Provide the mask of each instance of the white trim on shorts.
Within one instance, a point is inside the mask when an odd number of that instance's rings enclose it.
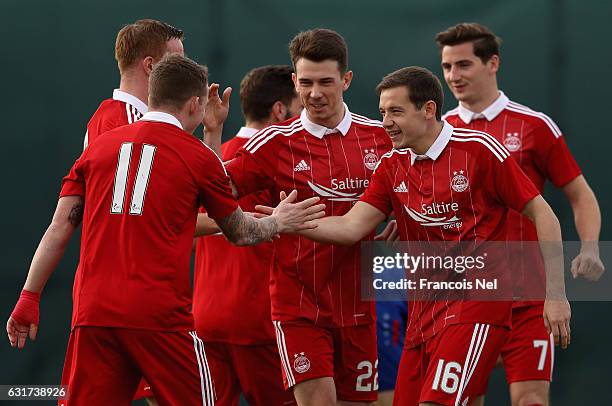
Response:
[[[202,402],[203,406],[214,406],[215,400],[215,394],[209,367],[204,349],[204,343],[197,335],[195,331],[189,332],[189,334],[192,338],[194,343],[194,349],[198,363],[201,385]]]
[[[461,403],[463,393],[469,382],[476,368],[486,341],[490,326],[489,324],[483,324],[477,323],[474,328],[474,329],[466,358],[463,366],[459,389],[455,401],[455,406],[460,406],[460,401]]]
[[[296,383],[295,378],[292,371],[290,359],[287,351],[284,333],[282,329],[280,321],[273,321],[275,328],[277,343],[278,348],[282,366],[284,371],[287,378],[288,387],[293,387]]]

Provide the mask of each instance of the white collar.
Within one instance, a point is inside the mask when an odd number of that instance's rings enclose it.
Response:
[[[242,126],[236,135],[236,137],[241,138],[249,139],[259,131],[253,128],[243,127]]]
[[[136,97],[130,94],[119,89],[114,89],[113,94],[113,99],[129,104],[136,108],[142,115],[148,112],[148,105]]]
[[[480,113],[473,112],[465,107],[459,102],[458,113],[461,119],[468,125],[472,120],[485,117],[489,121],[491,121],[497,117],[507,106],[509,102],[508,97],[501,91],[499,91],[499,97],[490,105]]]
[[[417,154],[411,149],[409,149],[411,157],[411,166],[417,160],[431,159],[435,161],[442,153],[444,149],[448,143],[452,135],[454,127],[444,120],[443,121],[443,126],[438,136],[434,142],[430,147],[426,153],[422,155]]]
[[[174,125],[182,130],[183,128],[179,120],[174,116],[170,114],[164,112],[158,111],[152,111],[144,114],[140,121],[148,121],[161,122],[170,124]]]
[[[345,112],[343,118],[339,124],[334,128],[329,128],[315,123],[310,120],[307,115],[306,109],[303,109],[301,114],[300,119],[305,129],[311,134],[320,139],[321,139],[326,135],[335,132],[339,131],[342,135],[346,135],[348,132],[352,123],[352,119],[351,114],[346,104],[343,103]]]

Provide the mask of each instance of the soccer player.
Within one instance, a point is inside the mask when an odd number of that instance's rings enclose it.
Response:
[[[150,19],[144,19],[124,26],[117,35],[115,45],[115,57],[117,61],[120,75],[120,83],[119,88],[114,90],[113,97],[102,102],[88,123],[84,143],[84,148],[101,134],[120,126],[130,124],[141,118],[148,110],[147,106],[148,92],[148,79],[154,65],[167,53],[184,54],[182,41],[184,37],[183,31],[161,21]]]
[[[309,221],[323,214],[324,205],[314,205],[316,198],[293,204],[296,192],[279,204],[272,221],[262,222],[244,214],[231,193],[229,180],[221,162],[209,148],[191,134],[203,119],[207,89],[207,69],[180,55],[169,55],[156,65],[150,77],[149,111],[136,123],[113,130],[91,143],[64,179],[55,215],[34,256],[24,288],[7,324],[8,337],[13,347],[23,348],[27,336],[34,340],[38,327],[40,294],[61,257],[73,231],[83,222],[81,252],[74,288],[73,328],[70,336],[69,351],[72,365],[69,379],[68,404],[125,404],[130,403],[142,375],[151,385],[160,404],[214,404],[214,392],[202,342],[193,331],[189,274],[189,262],[198,206],[203,205],[233,243],[250,244],[268,240],[283,232],[293,232],[309,225]]]
[[[184,51],[182,41],[184,37],[183,31],[161,21],[150,19],[143,19],[127,25],[121,29],[117,35],[115,45],[115,54],[120,74],[120,87],[113,92],[113,97],[102,102],[88,123],[84,143],[84,148],[101,134],[120,126],[130,124],[138,120],[147,112],[148,84],[149,76],[154,66],[166,53],[184,55]],[[204,138],[220,136],[223,128],[216,115],[227,115],[231,88],[225,89],[221,99],[218,93],[220,85],[213,83],[209,89],[206,113],[203,123],[205,128]],[[198,218],[195,236],[207,235],[219,231],[217,225],[204,214],[200,214]],[[135,398],[151,397],[150,388],[143,382]]]
[[[378,158],[391,148],[390,140],[379,122],[350,112],[343,100],[343,94],[350,86],[353,74],[348,68],[348,52],[345,40],[334,30],[314,29],[297,34],[290,43],[289,48],[294,69],[293,80],[304,109],[298,117],[264,129],[250,139],[226,167],[237,195],[242,196],[261,190],[270,190],[274,199],[278,198],[279,192],[289,187],[297,189],[300,197],[319,196],[326,205],[326,213],[340,215],[345,214],[364,192]],[[376,374],[377,367],[375,322],[373,302],[363,301],[360,296],[360,252],[358,247],[344,247],[315,243],[303,237],[291,235],[282,237],[274,242],[270,287],[272,318],[280,354],[285,388],[292,388],[298,405],[329,405],[338,402],[370,403],[376,399],[377,383]]]
[[[182,42],[184,38],[183,31],[161,21],[150,19],[143,19],[127,25],[118,32],[115,43],[115,58],[117,62],[120,75],[120,83],[119,88],[114,90],[112,98],[103,101],[89,121],[84,141],[84,148],[101,134],[121,126],[133,123],[139,119],[147,112],[148,88],[149,77],[154,65],[167,53],[185,55]],[[216,231],[216,226],[211,224],[207,216],[201,214],[198,219],[197,235],[205,234]],[[149,385],[142,381],[135,395],[135,399],[146,398],[150,405],[156,405]],[[213,84],[209,92],[209,100],[216,101],[218,89],[218,85]],[[67,382],[70,374],[69,365],[65,365],[62,381]],[[207,112],[209,116],[215,110],[209,101]],[[229,93],[223,97],[226,105],[229,101]]]
[[[402,68],[386,76],[378,86],[383,125],[393,141],[394,149],[382,157],[362,198],[347,214],[318,220],[316,230],[302,234],[321,242],[347,245],[356,243],[387,217],[391,211],[395,211],[401,241],[496,241],[505,239],[507,225],[506,214],[510,207],[523,213],[535,223],[539,239],[562,249],[560,227],[553,212],[503,146],[486,133],[458,129],[441,120],[443,93],[439,80],[428,70],[416,67]],[[406,339],[395,390],[394,405],[447,405],[470,404],[483,380],[487,379],[508,333],[510,324],[511,302],[448,301],[444,302],[415,301],[410,303]],[[557,342],[566,347],[569,341],[569,303],[564,299],[563,280],[563,264],[559,257],[547,256],[547,286],[551,295],[543,307],[546,321]],[[437,205],[436,219],[427,215],[432,205]]]
[[[496,76],[500,66],[500,39],[486,27],[475,23],[461,23],[437,34],[436,41],[441,53],[443,74],[449,87],[460,105],[445,115],[447,121],[454,126],[488,132],[505,146],[541,193],[547,179],[564,192],[573,210],[576,228],[582,243],[581,253],[572,262],[571,272],[575,277],[579,275],[591,280],[597,280],[605,270],[599,256],[598,242],[601,224],[600,210],[596,199],[568,148],[561,131],[550,117],[510,100],[498,87]],[[502,357],[513,405],[547,405],[550,382],[552,377],[554,350],[542,319],[543,301],[517,301],[513,307],[512,323],[513,328],[502,351]],[[518,211],[512,210],[508,213],[508,241],[537,240],[536,230],[531,222]],[[539,263],[519,258],[523,272],[538,272]]]
[[[260,244],[255,247],[237,247],[229,244],[223,236],[217,235],[198,239],[196,247],[193,310],[196,332],[205,341],[207,358],[214,379],[217,405],[237,405],[241,391],[251,406],[284,405],[295,404],[293,394],[283,388],[281,366],[270,311],[269,276],[272,259],[272,244]],[[302,107],[292,81],[293,69],[289,66],[262,66],[249,71],[242,80],[240,87],[240,100],[245,123],[236,136],[222,145],[222,161],[229,161],[235,156],[236,152],[260,130],[300,114]],[[256,204],[267,204],[271,199],[269,192],[261,191],[239,199],[240,208],[253,213]],[[240,317],[248,307],[248,316]]]

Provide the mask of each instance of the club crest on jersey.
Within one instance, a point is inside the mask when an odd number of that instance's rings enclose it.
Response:
[[[454,176],[453,177],[450,184],[451,188],[456,192],[462,192],[466,190],[469,186],[469,182],[468,177],[464,176],[464,172],[465,171],[462,170],[458,171],[453,171]]]
[[[364,155],[363,159],[364,165],[367,169],[371,170],[375,169],[379,159],[375,152],[375,149],[369,149],[364,150]]]
[[[294,354],[294,367],[295,371],[301,374],[307,372],[310,368],[310,362],[308,358],[306,357],[304,352],[302,352],[298,354]]]
[[[519,137],[518,136],[519,134],[515,132],[516,133],[507,133],[506,137],[504,140],[504,144],[507,149],[512,152],[514,152],[518,151],[521,147],[521,141]]]

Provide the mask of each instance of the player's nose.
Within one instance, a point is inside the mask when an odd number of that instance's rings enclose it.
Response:
[[[456,66],[452,65],[448,73],[448,78],[450,82],[458,81],[461,77],[459,69]]]
[[[312,88],[310,93],[310,97],[313,98],[321,98],[322,96],[321,88],[316,83]]]
[[[382,120],[382,124],[385,129],[388,130],[392,128],[394,124],[392,120],[386,115],[383,115]]]

